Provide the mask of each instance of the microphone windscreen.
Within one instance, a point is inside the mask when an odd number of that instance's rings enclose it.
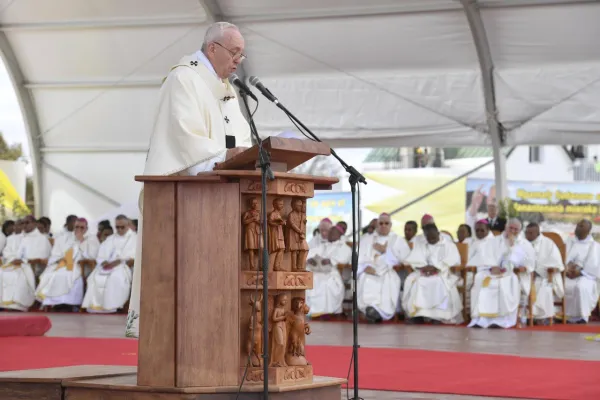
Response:
[[[236,147],[236,140],[235,136],[230,135],[226,135],[226,148],[228,149],[232,149]]]

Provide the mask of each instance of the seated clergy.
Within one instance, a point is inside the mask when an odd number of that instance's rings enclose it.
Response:
[[[329,242],[312,249],[309,252],[307,262],[307,270],[313,271],[313,289],[306,291],[306,303],[310,308],[310,315],[335,314],[340,314],[342,311],[342,304],[344,299],[345,287],[342,278],[338,269],[338,265],[351,263],[351,250],[342,239],[343,237],[343,230],[340,226],[336,226],[329,230]]]
[[[363,235],[360,244],[358,267],[357,299],[359,310],[366,315],[369,322],[378,322],[391,319],[395,314],[399,297],[401,282],[400,278],[393,268],[397,260],[403,260],[410,251],[406,242],[391,231],[391,217],[386,213],[380,215],[376,230],[371,234]],[[396,244],[399,239],[403,243]]]
[[[80,306],[84,295],[83,268],[79,263],[84,260],[95,260],[98,254],[99,243],[95,235],[87,234],[88,224],[84,218],[78,218],[74,226],[74,235],[63,235],[54,245],[47,267],[40,277],[40,282],[36,291],[36,298],[45,306]]]
[[[420,322],[425,319],[450,324],[457,324],[462,322],[462,303],[457,287],[458,277],[451,272],[451,267],[460,265],[460,255],[454,242],[441,235],[435,224],[428,224],[424,227],[426,242],[419,241],[415,243],[413,249],[403,263],[410,265],[413,271],[405,280],[402,302],[405,315],[411,323]]]
[[[471,292],[471,314],[472,320],[468,327],[496,327],[509,328],[516,325],[520,303],[523,307],[522,312],[526,312],[525,308],[530,291],[531,275],[535,266],[535,252],[532,246],[525,238],[520,235],[522,225],[518,219],[511,219],[507,224],[505,232],[501,235],[490,238],[492,246],[487,245],[480,247],[480,258],[474,262],[478,269]],[[488,256],[491,252],[494,256]]]
[[[33,269],[34,265],[40,264],[44,265],[49,257],[51,250],[51,246],[48,238],[38,231],[36,219],[32,216],[28,216],[23,221],[23,228],[24,232],[18,249],[14,254],[10,254],[4,265],[0,269],[0,307],[18,310],[25,311],[32,306],[35,300],[35,277]]]
[[[322,244],[328,243],[328,239],[329,231],[332,227],[332,221],[328,218],[324,218],[326,219],[321,220],[318,227],[320,233],[316,235],[310,240],[309,244],[309,249],[316,248]]]
[[[421,222],[421,227],[423,231],[423,233],[416,236],[411,241],[415,242],[419,241],[423,243],[421,244],[426,244],[427,242],[425,235],[425,226],[431,224],[435,224],[435,220],[434,220],[433,216],[429,215],[430,214],[426,214],[422,217]],[[444,232],[440,232],[440,235],[451,242],[454,242],[453,238],[446,233]]]
[[[24,234],[23,235],[24,220],[17,220],[14,225],[13,229],[13,233],[7,236],[5,246],[2,253],[2,261],[0,264],[7,262],[7,260],[12,259],[16,256],[21,242]]]
[[[536,258],[534,288],[535,286],[535,301],[533,305],[533,318],[539,320],[544,320],[544,324],[548,323],[548,318],[553,318],[555,314],[555,309],[554,305],[555,297],[561,300],[564,296],[564,286],[561,272],[565,269],[560,251],[554,242],[549,238],[541,234],[539,225],[536,223],[531,223],[527,226],[525,235],[527,239],[532,245],[534,249]],[[552,281],[549,281],[549,270],[552,269],[557,272],[552,274]]]
[[[110,236],[100,245],[97,261],[97,265],[87,279],[88,287],[81,306],[89,312],[100,313],[112,313],[123,307],[129,298],[131,288],[132,276],[131,268],[135,255],[137,236],[129,227],[129,221],[126,216],[118,215],[115,224],[117,233]]]
[[[592,224],[589,220],[582,220],[577,225],[575,231],[575,237],[569,237],[567,241],[567,259],[565,287],[565,305],[567,317],[569,323],[586,323],[599,300],[598,283],[600,276],[600,245],[593,239],[591,234]]]
[[[404,230],[405,240],[409,243],[413,243],[415,240],[417,236],[418,228],[416,221],[408,221],[405,223]]]

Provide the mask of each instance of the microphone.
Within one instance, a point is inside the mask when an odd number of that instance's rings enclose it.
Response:
[[[249,96],[256,102],[258,102],[258,101],[257,97],[253,94],[247,85],[243,82],[241,80],[236,74],[232,74],[230,77],[230,82],[238,88],[242,94],[245,94]]]
[[[278,99],[267,89],[259,79],[259,78],[255,76],[251,76],[249,79],[250,84],[254,86],[269,100],[277,104],[279,103]]]

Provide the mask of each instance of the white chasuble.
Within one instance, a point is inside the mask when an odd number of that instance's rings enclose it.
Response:
[[[393,249],[398,237],[395,233],[391,233],[387,236],[383,236],[376,232],[372,234],[361,237],[358,264],[357,300],[359,310],[365,314],[367,307],[373,307],[379,314],[383,320],[389,320],[395,315],[400,289],[401,281],[396,272],[393,268],[393,264],[389,262],[388,255]],[[386,246],[385,253],[373,248],[374,244],[378,244]],[[374,275],[366,272],[367,267],[372,267],[375,271]]]
[[[529,242],[521,236],[515,238],[512,247],[504,235],[495,237],[488,237],[482,240],[487,244],[481,244],[479,248],[480,255],[478,260],[474,260],[478,269],[471,292],[471,321],[468,327],[477,326],[485,328],[494,325],[505,328],[516,325],[520,302],[522,295],[525,300],[529,294],[531,285],[531,277],[535,264],[535,251]],[[504,269],[500,274],[491,274],[491,267],[499,267]],[[527,271],[518,275],[512,271],[517,267],[525,267]]]
[[[41,302],[43,306],[50,306],[62,304],[73,305],[81,305],[83,300],[84,292],[83,272],[79,262],[84,259],[95,260],[97,257],[100,245],[95,235],[87,234],[81,242],[76,239],[74,235],[65,235],[56,241],[51,254],[47,267],[40,277],[40,282],[36,291],[36,298]]]
[[[250,128],[241,111],[235,91],[229,82],[221,79],[205,65],[208,60],[195,54],[183,58],[172,68],[160,89],[159,102],[144,171],[144,175],[195,175],[200,172],[212,171],[214,163],[223,161],[226,154],[226,135],[235,136],[237,147],[252,147]],[[135,259],[133,283],[126,328],[126,337],[139,337],[140,297],[143,220],[143,191],[140,197],[140,215],[138,223],[138,240]]]
[[[565,283],[565,305],[567,317],[572,322],[583,320],[587,322],[591,313],[595,308],[598,302],[599,294],[598,288],[600,275],[600,245],[589,235],[585,240],[579,240],[575,237],[567,239],[567,264],[571,263],[575,263],[582,274],[574,279],[566,278]]]
[[[348,264],[351,260],[351,250],[342,239],[335,242],[328,242],[310,250],[307,258],[315,261],[317,265],[315,266],[307,264],[307,270],[313,271],[313,289],[306,291],[306,302],[310,309],[309,315],[314,316],[325,314],[340,314],[342,311],[342,305],[344,298],[345,290],[344,283],[338,269],[338,264]],[[322,260],[329,260],[329,264],[324,264]]]
[[[11,260],[17,257],[19,247],[25,233],[13,233],[12,235],[8,236],[6,240],[6,244],[2,253],[2,264],[7,262],[7,260]]]
[[[535,278],[534,284],[535,288],[535,301],[533,305],[533,315],[535,319],[553,318],[555,314],[555,309],[554,305],[555,297],[561,300],[564,296],[564,288],[563,279],[561,273],[565,268],[560,251],[554,242],[546,236],[541,234],[531,243],[536,253]],[[548,269],[555,269],[550,282],[549,278]]]
[[[124,235],[114,234],[108,237],[100,246],[97,258],[97,265],[87,279],[87,290],[84,297],[82,305],[88,312],[107,313],[116,312],[119,308],[123,307],[129,298],[132,279],[132,272],[130,267],[126,265],[126,261],[135,257],[137,236],[134,231],[128,230]],[[118,260],[122,261],[112,269],[105,269],[101,264],[105,262],[112,262]]]
[[[387,263],[393,267],[401,265],[409,254],[411,250],[405,238],[398,237],[394,242],[390,252],[386,252],[386,259]],[[396,306],[396,313],[403,313],[402,303],[403,285],[408,275],[408,271],[404,269],[396,272],[400,280],[400,290],[398,294],[398,300]]]
[[[28,260],[41,259],[48,259],[51,252],[51,245],[47,238],[37,228],[28,233],[23,233],[18,250],[5,263],[0,269],[0,293],[1,307],[25,311],[35,302],[35,276],[31,265]],[[18,266],[10,264],[14,260],[21,260],[22,264]]]
[[[451,272],[451,267],[460,265],[460,255],[454,242],[441,235],[437,244],[431,244],[420,240],[416,241],[413,249],[404,262],[412,267],[414,271],[407,277],[404,287],[402,302],[406,318],[424,317],[450,324],[457,324],[463,321],[461,312],[463,308],[461,299],[457,287],[458,277]],[[427,266],[436,267],[437,273],[429,276],[423,275],[421,269]]]

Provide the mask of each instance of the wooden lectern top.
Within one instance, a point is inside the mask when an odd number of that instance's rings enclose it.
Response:
[[[326,143],[309,140],[305,140],[273,137],[269,137],[263,141],[263,146],[270,154],[272,164],[284,165],[283,170],[286,172],[311,159],[316,156],[323,155],[330,155],[330,148]],[[258,144],[219,164],[215,168],[215,170],[233,170],[248,169],[255,170],[258,157]],[[273,168],[274,172],[277,169]]]

